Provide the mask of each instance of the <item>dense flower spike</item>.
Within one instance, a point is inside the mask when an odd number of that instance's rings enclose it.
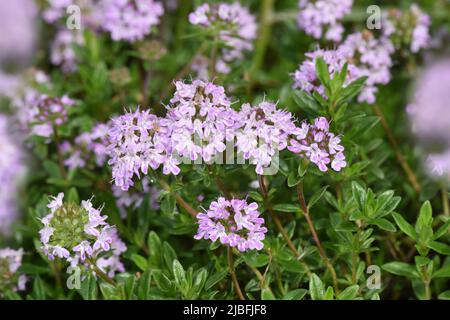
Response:
[[[274,103],[264,101],[255,107],[248,104],[244,104],[239,113],[238,130],[236,130],[236,144],[238,153],[242,155],[244,159],[250,159],[250,163],[256,165],[256,173],[263,174],[264,169],[270,165],[274,156],[280,151],[286,148],[288,141],[288,136],[293,133],[296,129],[291,113],[278,109]]]
[[[421,10],[416,4],[412,4],[408,11],[402,11],[399,9],[394,8],[383,14],[383,26],[382,30],[384,36],[389,38],[393,43],[396,49],[408,49],[413,53],[417,53],[422,49],[427,48],[430,44],[430,39],[429,30],[431,22],[430,17]]]
[[[166,118],[162,122],[171,128],[170,137],[174,151],[181,157],[186,157],[193,161],[200,157],[206,162],[211,161],[216,154],[223,152],[226,148],[226,141],[231,141],[234,137],[234,133],[236,117],[236,112],[230,108],[230,101],[226,95],[223,87],[214,84],[210,82],[205,82],[198,80],[194,80],[191,84],[180,81],[175,82],[176,91],[170,103]]]
[[[59,127],[68,121],[68,109],[76,103],[66,95],[59,97],[50,97],[44,94],[40,94],[32,89],[28,89],[22,97],[17,98],[15,102],[21,123],[30,134],[47,138],[51,137],[54,133],[55,128]]]
[[[74,46],[79,46],[84,44],[83,34],[77,30],[60,29],[57,33],[52,43],[51,48],[51,63],[55,65],[61,66],[63,72],[72,72],[76,70],[77,64],[77,58],[75,52]]]
[[[164,13],[164,9],[161,3],[154,0],[142,0],[138,1],[132,0],[101,0],[100,6],[102,13],[102,28],[110,33],[112,39],[116,41],[123,40],[130,42],[134,42],[142,39],[151,33],[151,28],[154,26],[159,24],[160,18]]]
[[[27,279],[25,275],[19,273],[18,270],[22,263],[23,251],[22,249],[16,250],[8,248],[0,249],[0,298],[3,297],[3,294],[9,291],[15,292],[18,291],[24,291]]]
[[[206,213],[197,213],[198,225],[198,233],[193,237],[198,240],[203,239],[208,239],[214,242],[218,240],[223,244],[231,247],[235,247],[240,251],[255,250],[261,250],[264,246],[263,242],[267,229],[263,227],[264,219],[260,217],[257,203],[252,203],[248,204],[246,200],[234,199],[230,200],[220,197],[217,201],[213,201]]]
[[[298,26],[308,34],[312,36],[316,39],[324,38],[335,42],[339,42],[341,41],[344,30],[341,22],[345,15],[351,12],[353,0],[299,0],[299,13],[297,19]]]
[[[243,7],[240,3],[236,2],[232,4],[224,3],[213,4],[205,3],[198,7],[189,16],[189,20],[191,24],[217,31],[217,36],[225,43],[225,47],[221,52],[220,58],[217,62],[216,68],[219,73],[228,73],[230,69],[227,64],[235,60],[242,60],[245,51],[253,50],[253,40],[256,38],[257,26],[255,17],[250,13],[248,9]]]
[[[50,213],[42,219],[43,227],[39,232],[43,251],[52,261],[56,257],[67,260],[71,265],[97,263],[99,268],[106,270],[118,270],[123,272],[124,268],[119,259],[120,254],[126,251],[126,246],[119,238],[115,227],[109,225],[106,221],[107,216],[101,216],[101,209],[95,209],[90,200],[82,201],[81,205],[63,202],[64,194],[60,193],[57,197],[53,197],[48,206]],[[115,256],[109,263],[105,263],[105,259],[109,259],[113,256]],[[114,272],[109,275],[113,276]]]
[[[450,180],[450,108],[448,102],[448,95],[450,91],[450,59],[435,62],[425,70],[419,79],[416,85],[415,95],[412,102],[407,109],[413,132],[422,143],[428,154],[427,161],[427,166],[433,176],[445,176]]]
[[[290,139],[290,143],[288,149],[293,152],[300,155],[300,157],[309,159],[313,163],[323,172],[327,171],[329,166],[336,171],[340,171],[346,164],[344,153],[343,154],[344,148],[341,144],[341,139],[337,136],[329,132],[329,124],[326,118],[322,117],[315,119],[314,124],[310,124],[303,122],[301,126],[295,133],[294,138]]]
[[[144,111],[137,110],[112,119],[111,129],[109,133],[109,137],[110,143],[107,151],[110,158],[108,163],[112,168],[113,178],[116,185],[125,191],[134,184],[132,180],[134,175],[140,177],[140,173],[147,175],[149,168],[154,170],[158,169],[160,165],[163,165],[163,173],[167,175],[172,174],[176,175],[181,171],[178,167],[179,161],[172,156],[171,142],[168,133],[169,129],[163,125],[163,121],[155,115],[151,114],[148,110]]]
[[[359,32],[349,35],[339,49],[348,60],[357,67],[352,69],[352,76],[359,78],[364,76],[368,77],[362,90],[358,97],[358,102],[366,102],[372,104],[376,101],[375,95],[378,90],[376,85],[381,84],[388,84],[391,78],[390,69],[392,63],[391,54],[395,51],[391,42],[387,38],[376,39],[370,31]]]
[[[25,170],[24,161],[24,155],[20,147],[18,139],[10,131],[12,120],[6,116],[0,114],[0,153],[1,157],[0,164],[0,235],[10,235],[12,223],[16,220],[19,214],[18,209],[18,201],[20,180],[23,175]]]
[[[344,65],[348,62],[348,69],[345,85],[357,79],[360,72],[356,66],[347,59],[347,52],[343,50],[327,50],[317,49],[316,51],[305,53],[306,59],[295,72],[293,76],[294,78],[294,82],[293,87],[296,89],[300,89],[310,93],[316,91],[325,97],[325,89],[320,83],[316,74],[316,60],[319,56],[326,62],[331,77],[333,77],[336,72],[340,72]]]

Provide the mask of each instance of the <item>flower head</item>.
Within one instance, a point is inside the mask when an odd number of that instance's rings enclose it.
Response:
[[[139,177],[141,173],[146,175],[150,169],[156,170],[162,165],[164,174],[173,174],[177,175],[180,171],[178,167],[179,161],[172,156],[171,143],[169,135],[168,137],[169,128],[164,125],[160,118],[150,113],[148,110],[144,111],[138,110],[134,112],[128,112],[121,116],[111,119],[111,128],[109,132],[109,139],[110,143],[107,149],[110,159],[108,163],[112,168],[113,178],[116,185],[125,191],[134,184],[132,179],[135,175]]]
[[[106,221],[107,216],[101,216],[101,209],[94,208],[90,200],[82,201],[81,205],[63,201],[64,195],[65,194],[61,193],[57,196],[52,198],[48,206],[50,213],[42,219],[43,228],[39,231],[43,252],[52,260],[56,258],[64,259],[72,264],[78,262],[85,263],[88,261],[97,261],[98,258],[103,257],[118,256],[126,250],[126,248],[118,236],[115,227],[109,225]]]
[[[252,164],[256,165],[256,172],[263,175],[263,170],[270,165],[274,156],[280,151],[286,148],[289,135],[296,130],[294,121],[291,113],[278,109],[274,103],[264,101],[255,107],[248,104],[244,104],[239,113],[236,135],[236,144],[238,153],[242,155],[244,159],[249,159]]]
[[[204,82],[200,80],[194,80],[191,84],[180,81],[175,82],[176,92],[171,100],[167,115],[163,122],[166,126],[171,128],[170,135],[171,143],[175,152],[182,157],[186,157],[193,161],[200,157],[206,162],[211,161],[216,154],[223,152],[226,148],[226,142],[234,138],[234,133],[236,113],[230,106],[230,102],[223,87],[214,84],[210,82]]]
[[[18,270],[22,263],[23,251],[22,249],[16,250],[8,248],[2,248],[0,251],[0,297],[2,297],[2,294],[8,291],[21,291],[25,290],[26,276],[19,273]]]
[[[267,229],[263,227],[264,219],[259,216],[258,205],[254,203],[247,204],[246,200],[234,199],[230,200],[220,197],[217,201],[213,201],[206,213],[197,213],[198,225],[198,233],[193,237],[196,239],[208,239],[214,242],[218,240],[223,244],[231,247],[235,247],[240,251],[255,250],[261,250],[264,246],[262,242],[264,240]]]
[[[302,125],[292,137],[288,148],[292,152],[300,155],[300,157],[308,159],[318,167],[320,171],[324,172],[328,170],[330,165],[334,171],[339,171],[347,165],[344,153],[343,154],[344,148],[341,144],[341,139],[333,134],[329,132],[329,123],[325,117],[316,118],[313,124],[309,124],[303,121]]]
[[[342,38],[342,34],[344,30],[341,21],[344,17],[346,15],[352,11],[353,0],[299,0],[299,11],[297,21],[299,28],[316,39],[324,38],[335,42],[340,42]]]
[[[164,11],[163,5],[159,2],[154,0],[142,0],[138,1],[132,0],[101,0],[99,7],[101,8],[102,16],[101,20],[103,29],[110,33],[113,40],[116,41],[124,40],[130,42],[134,42],[142,39],[151,33],[151,28],[159,23]]]
[[[189,15],[189,20],[191,24],[195,25],[218,32],[217,36],[225,43],[225,47],[221,50],[220,58],[217,62],[216,69],[221,73],[229,73],[228,63],[237,60],[241,60],[245,51],[249,51],[253,49],[253,40],[256,38],[257,26],[255,17],[250,13],[248,9],[242,6],[238,1],[232,4],[226,3],[211,4],[205,3],[196,8],[196,10]]]

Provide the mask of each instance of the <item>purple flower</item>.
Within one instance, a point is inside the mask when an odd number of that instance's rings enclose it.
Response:
[[[216,33],[224,43],[224,47],[221,51],[220,57],[217,62],[216,68],[219,73],[228,73],[230,70],[228,63],[237,60],[243,59],[244,53],[253,49],[253,41],[256,37],[257,29],[256,18],[250,13],[248,9],[242,6],[238,1],[232,4],[224,3],[213,4],[205,3],[197,7],[195,11],[189,14],[189,20],[191,24],[206,28]]]
[[[153,0],[142,0],[138,1],[132,0],[101,0],[99,5],[103,15],[101,19],[103,29],[107,31],[111,34],[111,38],[115,41],[124,40],[130,42],[134,42],[142,39],[151,33],[151,28],[160,23],[160,17],[164,14],[164,9],[161,3]]]
[[[390,69],[393,63],[390,55],[394,52],[394,48],[390,40],[383,37],[380,39],[375,38],[369,30],[363,32],[359,32],[349,35],[339,47],[340,52],[342,52],[347,60],[352,62],[356,67],[352,69],[352,76],[358,78],[365,76],[368,77],[362,90],[358,97],[358,102],[366,102],[370,104],[375,103],[375,95],[378,90],[376,85],[389,83],[391,78]]]
[[[34,135],[49,138],[54,134],[54,128],[59,127],[66,123],[68,119],[68,109],[73,106],[75,102],[67,96],[65,95],[61,97],[50,97],[44,94],[41,94],[31,89],[27,89],[22,97],[18,97],[13,101],[19,115],[19,120],[24,128],[30,135]]]
[[[50,60],[53,65],[61,66],[62,71],[66,73],[74,72],[77,67],[77,59],[74,47],[83,45],[84,41],[82,33],[78,30],[71,30],[63,28],[58,31],[52,43],[51,48],[51,53]]]
[[[125,244],[121,241],[115,228],[106,222],[107,217],[101,215],[101,209],[94,208],[90,200],[82,201],[81,205],[63,202],[64,194],[60,193],[57,197],[52,197],[48,206],[50,213],[41,220],[43,227],[39,232],[43,251],[51,261],[57,257],[65,260],[74,266],[80,263],[86,263],[87,259],[97,262],[101,254],[102,259],[107,259],[114,256],[116,260],[126,249]]]
[[[23,249],[16,250],[9,248],[2,248],[0,251],[0,287],[2,290],[0,293],[0,298],[2,298],[4,293],[9,290],[16,291],[25,291],[26,276],[18,273],[19,268],[22,264],[23,253]]]
[[[322,117],[316,119],[312,125],[303,122],[301,127],[293,134],[289,142],[288,150],[299,155],[300,157],[309,159],[313,163],[323,172],[328,171],[328,166],[329,164],[334,171],[339,171],[347,165],[344,154],[343,155],[344,148],[340,143],[340,138],[329,132],[329,124],[326,118]]]
[[[232,247],[236,247],[239,251],[256,250],[261,250],[264,246],[262,240],[264,240],[267,229],[263,227],[264,219],[260,217],[257,204],[253,203],[247,204],[246,200],[234,199],[230,200],[220,197],[217,201],[213,201],[206,213],[197,213],[198,233],[193,237],[198,240],[203,239],[208,239],[214,242],[218,240],[223,244]]]
[[[421,10],[418,5],[412,4],[408,11],[402,11],[398,9],[391,9],[383,14],[383,35],[391,40],[397,49],[401,49],[404,44],[409,44],[409,50],[413,53],[417,53],[422,49],[429,48],[431,40],[429,33],[430,23],[431,25],[430,17]]]
[[[149,169],[156,170],[162,165],[164,174],[172,174],[176,175],[181,171],[178,167],[179,162],[172,155],[171,142],[169,134],[170,129],[166,126],[162,120],[148,111],[143,111],[137,110],[135,113],[129,112],[121,116],[112,119],[111,128],[109,132],[109,139],[110,143],[107,149],[110,159],[108,163],[112,168],[113,178],[116,185],[125,191],[134,184],[132,179],[135,175],[139,177],[141,173],[146,175]]]
[[[344,30],[343,26],[341,25],[341,21],[344,17],[346,15],[351,12],[353,1],[351,0],[299,0],[299,13],[297,19],[298,27],[316,39],[324,38],[335,42],[340,42],[342,38],[342,34]]]
[[[244,104],[239,112],[236,133],[236,144],[238,153],[245,159],[250,159],[250,163],[256,165],[256,172],[263,175],[263,170],[270,165],[273,157],[280,151],[286,148],[289,135],[297,130],[291,113],[276,108],[275,104],[265,101],[253,107],[249,104]]]
[[[215,155],[223,152],[226,148],[226,141],[231,141],[234,137],[235,119],[237,115],[235,111],[230,108],[230,101],[226,95],[223,87],[219,86],[199,80],[195,80],[190,84],[179,81],[175,83],[177,89],[172,100],[171,98],[166,118],[162,121],[167,127],[171,128],[170,135],[171,144],[174,150],[179,156],[188,158],[193,161],[200,157],[206,162],[211,161]]]

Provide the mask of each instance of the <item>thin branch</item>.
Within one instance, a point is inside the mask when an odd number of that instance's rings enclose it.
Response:
[[[296,258],[300,258],[300,254],[291,240],[286,230],[285,230],[278,217],[275,213],[268,198],[268,193],[262,176],[258,174],[258,180],[261,192],[264,200],[264,204],[267,210],[270,214],[273,221],[274,221],[275,225],[278,230],[282,235],[286,242],[290,250],[292,251]],[[299,260],[305,269],[308,276],[311,275],[310,269],[305,262]]]
[[[159,181],[162,187],[167,191],[174,196],[177,203],[182,207],[194,218],[196,218],[198,212],[194,209],[177,193],[172,190],[171,189],[170,187],[164,180],[160,179]]]
[[[303,183],[299,182],[297,186],[297,193],[299,202],[309,228],[316,244],[319,250],[319,254],[320,254],[326,266],[331,274],[333,281],[333,285],[336,292],[339,292],[337,277],[336,272],[334,268],[328,258],[318,236],[311,218],[309,213],[309,209],[306,203],[303,192]]]
[[[227,253],[229,269],[231,276],[234,288],[240,300],[246,300],[243,294],[241,289],[237,278],[235,272],[234,268],[233,255],[232,249],[229,247],[227,247]]]

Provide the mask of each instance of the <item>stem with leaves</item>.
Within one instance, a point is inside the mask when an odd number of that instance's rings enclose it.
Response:
[[[334,268],[328,258],[318,236],[311,218],[309,213],[309,209],[306,203],[305,198],[303,192],[303,183],[300,181],[297,186],[297,193],[299,202],[304,215],[311,233],[318,248],[320,256],[321,256],[324,262],[332,277],[333,281],[333,286],[336,293],[339,293],[338,282],[336,272]]]
[[[192,208],[180,195],[172,190],[171,189],[170,187],[164,180],[160,179],[159,182],[164,189],[168,192],[173,195],[177,203],[183,208],[194,218],[196,218],[197,214],[197,211]]]
[[[110,284],[114,286],[116,285],[116,282],[112,279],[107,276],[96,264],[92,259],[88,258],[85,259],[94,271],[101,279]]]
[[[289,248],[295,256],[296,258],[300,258],[300,254],[295,246],[291,240],[286,230],[285,230],[278,217],[275,213],[270,202],[268,198],[268,192],[265,185],[263,176],[258,175],[258,180],[262,196],[263,196],[264,204],[265,207],[270,214],[272,219],[274,222],[277,229],[281,233]],[[299,260],[302,265],[305,269],[309,277],[311,274],[310,270],[305,262]]]

